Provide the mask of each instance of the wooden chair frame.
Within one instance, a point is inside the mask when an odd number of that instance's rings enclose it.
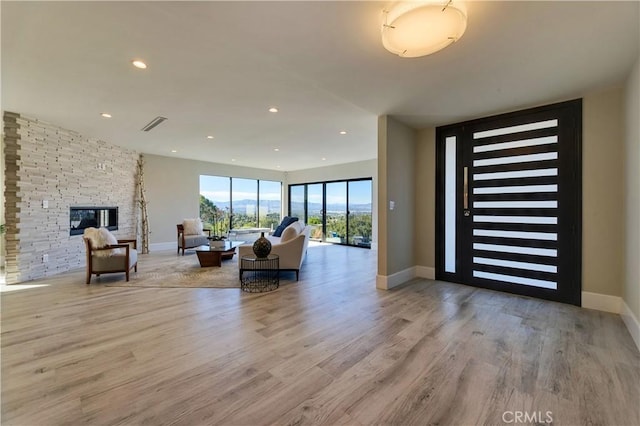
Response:
[[[132,267],[136,273],[137,271],[137,262],[129,268],[130,251],[131,247],[137,251],[137,239],[118,239],[118,244],[106,246],[102,248],[96,248],[92,247],[91,242],[88,238],[83,238],[85,242],[87,256],[86,279],[86,284],[90,285],[91,276],[95,274],[98,278],[101,274],[112,273],[120,273],[124,272],[126,277],[126,281],[129,282],[129,274]],[[125,248],[125,256],[124,254],[125,261],[123,269],[106,271],[95,271],[93,265],[93,254],[97,251],[102,251],[116,248]]]
[[[179,243],[177,249],[177,253],[180,254],[180,250],[182,250],[182,254],[184,257],[184,253],[185,249],[190,249],[198,246],[199,245],[194,246],[186,247],[186,242],[184,236],[184,229],[183,224],[177,224],[177,238]],[[211,236],[211,230],[209,229],[203,229],[203,231],[207,233],[207,236]]]

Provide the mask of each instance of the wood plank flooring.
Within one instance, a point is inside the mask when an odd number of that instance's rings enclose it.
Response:
[[[238,289],[126,288],[84,284],[84,270],[28,283],[40,286],[1,294],[2,425],[264,425],[271,424],[358,425],[413,425],[546,424],[548,411],[556,425],[640,425],[640,355],[619,316],[571,306],[436,281],[420,280],[390,291],[375,290],[375,251],[337,246],[311,246],[298,283],[288,281],[273,293],[245,294]],[[150,255],[141,257],[140,268],[150,267],[167,257]],[[527,412],[527,421],[514,422],[516,412]]]

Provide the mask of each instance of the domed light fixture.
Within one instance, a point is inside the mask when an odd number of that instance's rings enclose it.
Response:
[[[432,1],[398,2],[388,9],[383,11],[382,40],[384,47],[391,52],[402,57],[416,57],[425,56],[436,52],[456,41],[464,34],[467,24],[467,16],[466,9],[462,3],[451,0]]]
[[[132,60],[132,63],[134,67],[141,69],[145,69],[147,68],[147,64],[141,60]]]

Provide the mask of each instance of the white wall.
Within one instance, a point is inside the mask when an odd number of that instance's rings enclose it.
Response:
[[[5,146],[4,139],[4,131],[0,137],[0,190],[2,194],[2,197],[0,205],[0,224],[5,224],[6,221],[5,216],[5,192],[4,179],[5,171],[4,150]],[[0,278],[4,272],[5,260],[5,235],[3,232],[0,236]]]
[[[176,248],[177,238],[176,224],[181,223],[184,218],[199,217],[199,181],[200,175],[224,176],[254,179],[260,179],[284,182],[285,178],[285,172],[236,166],[203,161],[198,161],[146,154],[144,155],[145,167],[146,199],[147,197],[150,235],[150,250]],[[283,184],[283,190],[287,189]]]
[[[635,317],[636,342],[640,348],[640,336],[638,328],[638,319],[640,319],[640,185],[640,76],[640,60],[638,58],[626,84],[625,96],[626,121],[625,130],[625,187],[626,205],[624,219],[626,225],[625,260],[625,279],[623,285],[623,300]]]
[[[288,184],[328,181],[346,179],[366,178],[371,177],[375,179],[377,176],[377,159],[373,159],[358,162],[346,163],[337,165],[286,172],[286,179]]]
[[[415,234],[415,223],[416,204],[415,197],[416,179],[414,158],[415,160],[416,131],[389,116],[381,116],[379,120],[378,148],[379,204],[379,238],[377,287],[387,289],[415,277],[414,240],[420,237]],[[392,200],[396,204],[391,211],[389,204]]]
[[[436,218],[435,211],[436,185],[436,141],[435,134],[437,130],[433,127],[418,131],[415,160],[416,180],[415,198],[416,208],[415,233],[418,237],[414,244],[414,258],[417,267],[430,271],[425,277],[435,277],[435,254],[436,250],[435,231]]]
[[[614,88],[587,94],[583,98],[583,127],[582,162],[583,166],[582,181],[583,212],[582,261],[582,289],[586,292],[620,297],[622,293],[624,250],[624,128],[623,88]]]

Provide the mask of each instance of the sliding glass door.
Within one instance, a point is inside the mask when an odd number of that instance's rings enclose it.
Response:
[[[326,224],[325,231],[325,242],[345,244],[347,240],[347,190],[346,182],[325,183],[326,187],[325,206],[326,204],[325,215]]]
[[[297,217],[301,218],[305,217],[305,186],[296,186],[294,187],[290,187],[289,192],[289,216]]]
[[[348,189],[349,197],[348,212],[349,234],[348,244],[358,246],[370,248],[371,244],[372,228],[372,180],[348,181]]]
[[[289,215],[298,217],[312,227],[311,236],[312,240],[370,248],[371,244],[372,224],[372,182],[371,178],[361,179],[289,185]]]
[[[322,241],[324,232],[323,231],[324,221],[323,214],[324,216],[323,197],[323,184],[311,184],[306,186],[307,193],[306,212],[306,223],[312,227],[310,237],[312,240]],[[304,186],[300,187],[304,190]]]

